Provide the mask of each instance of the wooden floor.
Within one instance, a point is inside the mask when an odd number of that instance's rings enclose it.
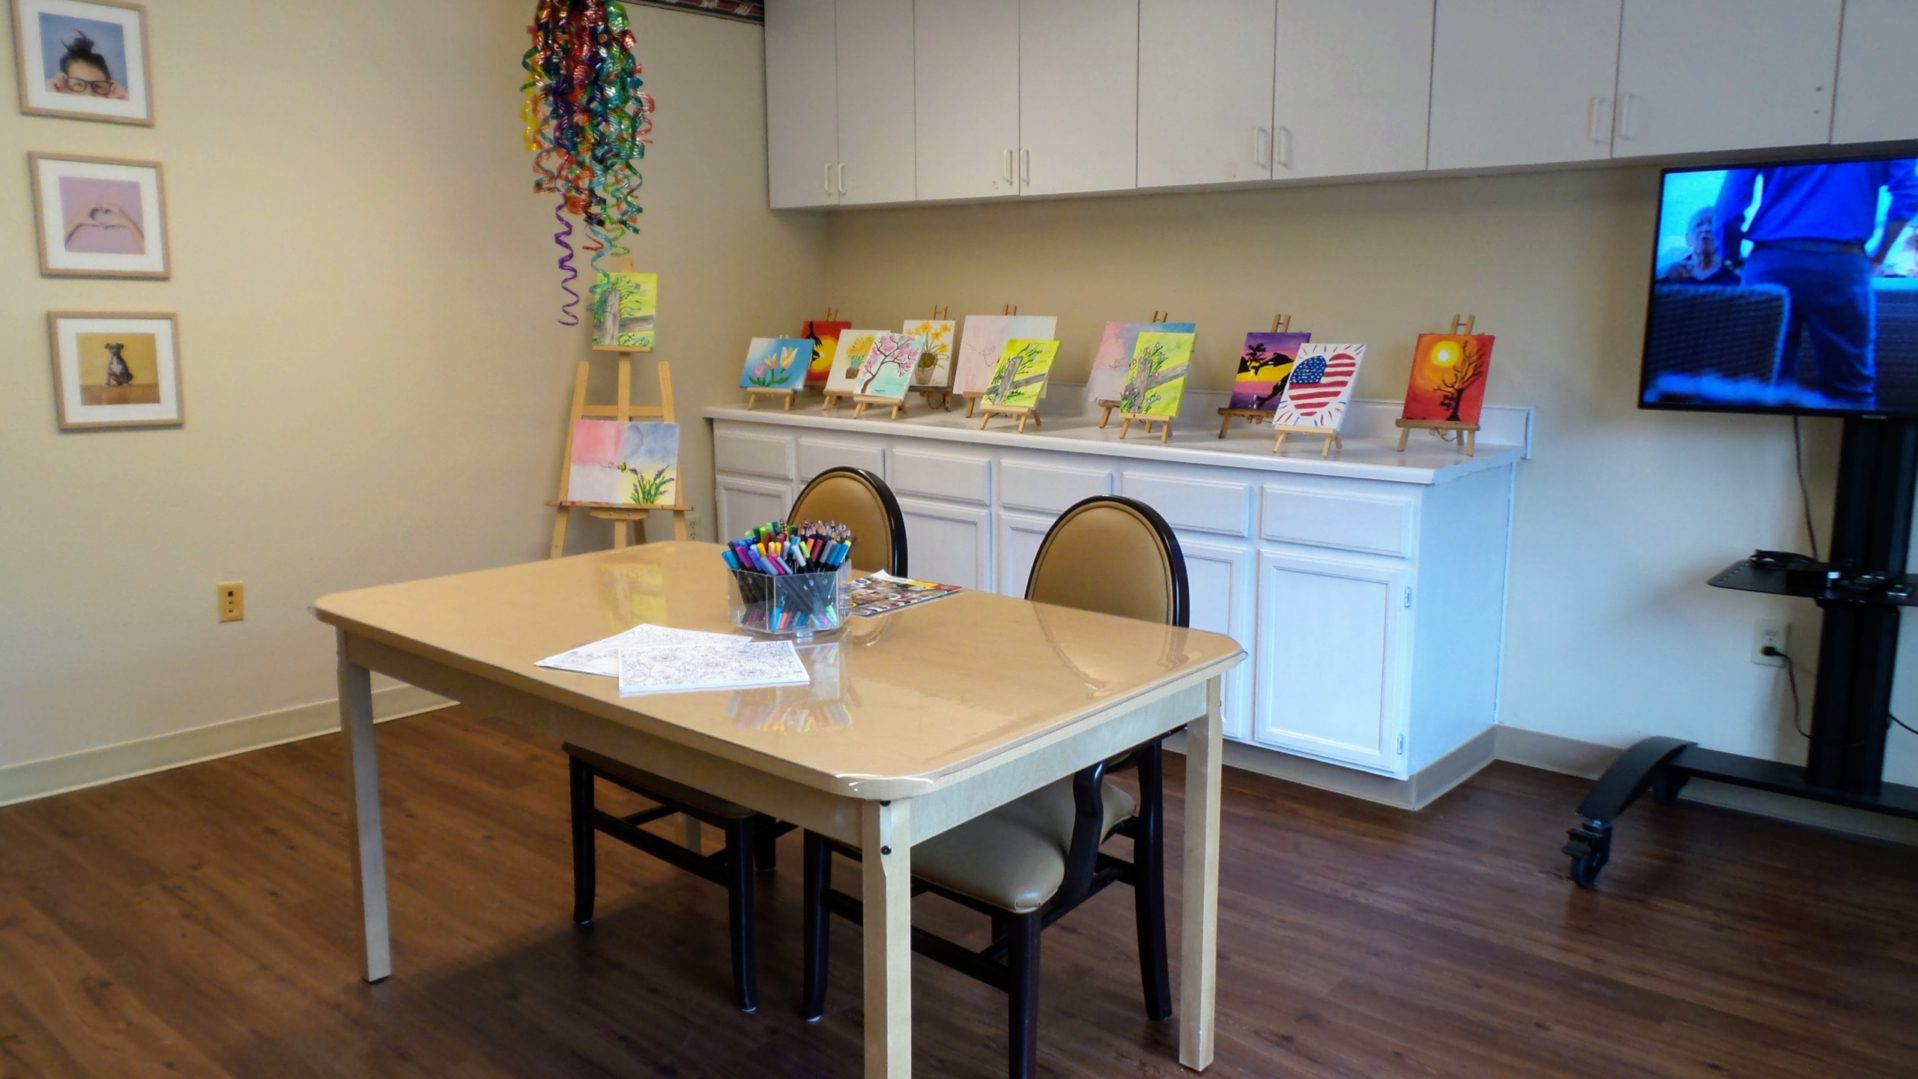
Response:
[[[321,738],[0,810],[0,1075],[448,1075],[855,1076],[861,1060],[858,932],[836,925],[828,1015],[815,1026],[798,1021],[797,838],[788,836],[762,902],[762,1010],[748,1017],[729,1005],[721,892],[626,849],[603,846],[600,920],[587,932],[570,927],[563,762],[552,743],[455,708],[382,726],[378,735],[384,769],[397,976],[376,987],[358,981],[337,737]],[[1499,764],[1416,816],[1228,770],[1223,837],[1217,1076],[1918,1075],[1918,854],[1700,807],[1634,807],[1598,892],[1569,885],[1557,848],[1583,786],[1570,778]],[[1045,934],[1040,1065],[1046,1074],[1176,1076],[1175,1026],[1142,1019],[1126,889],[1115,887]],[[924,1076],[992,1076],[1003,1070],[1003,996],[923,961],[915,965],[915,1061]],[[1180,807],[1173,800],[1169,848],[1176,882]],[[936,900],[921,898],[923,920],[948,923]],[[1175,756],[1168,791],[1182,790]]]

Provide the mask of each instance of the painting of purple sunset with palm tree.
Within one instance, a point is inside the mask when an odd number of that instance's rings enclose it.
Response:
[[[1272,412],[1276,408],[1301,346],[1310,341],[1310,332],[1254,332],[1247,334],[1234,384],[1229,408]]]

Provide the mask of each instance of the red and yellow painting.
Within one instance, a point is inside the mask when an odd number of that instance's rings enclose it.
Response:
[[[804,384],[809,387],[823,386],[829,375],[840,335],[851,327],[851,323],[844,321],[808,321],[803,326],[800,336],[811,339],[814,346],[811,360]]]
[[[1418,336],[1403,415],[1408,420],[1478,424],[1480,417],[1494,339],[1493,335],[1429,333]]]

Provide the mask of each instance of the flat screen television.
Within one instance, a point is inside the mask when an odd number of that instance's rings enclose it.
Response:
[[[1639,397],[1643,408],[1820,415],[1918,418],[1918,228],[1908,227],[1918,209],[1918,165],[1911,156],[1847,157],[1761,164],[1667,169],[1662,174]]]

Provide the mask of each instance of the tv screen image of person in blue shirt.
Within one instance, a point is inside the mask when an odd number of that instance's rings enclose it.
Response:
[[[1724,172],[1712,213],[1718,251],[1733,263],[1743,286],[1780,286],[1789,294],[1789,318],[1773,382],[1798,381],[1798,403],[1818,409],[1914,411],[1918,401],[1880,402],[1877,363],[1877,300],[1873,283],[1918,207],[1918,164],[1909,158],[1730,169]],[[1798,351],[1802,339],[1810,344],[1812,373],[1801,379]]]

